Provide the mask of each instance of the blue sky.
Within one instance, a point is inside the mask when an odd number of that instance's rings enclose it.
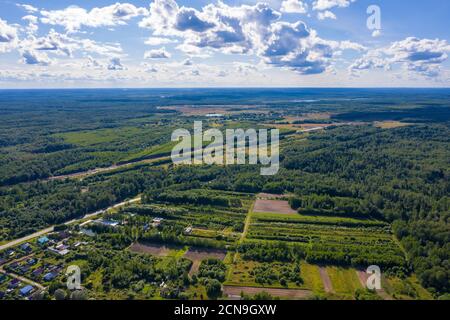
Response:
[[[398,87],[450,87],[449,43],[450,25],[448,21],[450,1],[444,0],[308,0],[226,1],[142,0],[118,2],[114,1],[77,1],[55,0],[19,2],[0,0],[0,88],[119,87]],[[376,10],[366,11],[375,4]]]

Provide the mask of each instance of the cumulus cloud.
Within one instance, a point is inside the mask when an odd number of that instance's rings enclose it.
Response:
[[[150,50],[145,52],[144,57],[144,59],[167,59],[171,57],[171,53],[167,52],[165,48],[161,48],[161,49]]]
[[[119,70],[124,70],[126,69],[121,62],[121,59],[119,58],[111,58],[107,67],[108,70],[116,71]]]
[[[45,66],[50,65],[51,61],[46,54],[35,50],[25,49],[21,52],[22,57],[22,61],[24,64],[33,65],[38,65]]]
[[[300,0],[284,0],[281,5],[280,11],[286,13],[298,13],[303,14],[307,12],[308,10],[308,6],[304,1]]]
[[[30,36],[27,38],[20,41],[17,47],[24,49],[29,49],[34,51],[51,53],[62,56],[73,57],[73,53],[77,51],[84,53],[110,57],[118,57],[122,55],[123,51],[119,43],[99,43],[91,39],[72,37],[69,35],[59,33],[52,29],[51,29],[47,35],[40,37]]]
[[[357,0],[315,0],[313,3],[313,10],[318,11],[317,18],[320,20],[330,19],[335,20],[337,19],[336,15],[331,11],[329,10],[337,7],[338,8],[343,8],[347,7],[352,3],[356,1]]]
[[[311,74],[322,73],[329,67],[336,44],[319,38],[314,30],[310,30],[303,22],[290,23],[280,21],[281,14],[264,3],[258,3],[254,5],[228,6],[222,2],[207,5],[200,10],[178,6],[174,0],[155,0],[150,7],[150,14],[139,23],[141,27],[149,28],[153,30],[154,35],[174,36],[182,38],[184,42],[176,48],[191,56],[204,54],[206,50],[212,50],[227,54],[255,54],[263,59],[266,64],[274,66],[287,68],[301,74]],[[288,0],[282,6],[283,11],[293,11],[295,3],[298,9],[304,2]]]
[[[39,12],[42,15],[41,22],[46,24],[63,26],[68,32],[76,32],[80,30],[82,26],[91,27],[100,27],[107,26],[109,27],[126,24],[126,21],[134,17],[147,15],[148,11],[144,8],[139,8],[129,3],[116,3],[116,4],[100,8],[94,8],[89,11],[83,8],[76,6],[70,6],[62,10],[55,10],[49,11],[43,10]]]
[[[357,0],[317,0],[313,2],[313,9],[316,10],[320,11],[327,10],[337,7],[347,7],[352,3],[356,1]]]
[[[40,10],[35,7],[31,5],[27,4],[15,4],[19,7],[23,8],[26,12],[31,13],[35,13],[39,11]]]
[[[377,37],[381,36],[381,30],[374,30],[372,33],[372,37],[376,38]]]
[[[319,12],[318,11],[317,18],[320,20],[331,19],[336,20],[337,18],[335,14],[333,12],[326,10],[327,11]]]
[[[193,64],[193,63],[191,59],[185,59],[182,63],[182,65],[187,66],[192,66]]]
[[[179,42],[175,39],[166,38],[158,37],[149,37],[145,42],[145,44],[152,46],[158,46],[164,44],[176,43]]]
[[[441,64],[448,59],[448,52],[450,52],[450,46],[446,40],[432,39],[421,39],[414,37],[410,37],[400,41],[394,42],[388,47],[371,50],[363,57],[355,61],[349,68],[350,72],[354,74],[362,70],[366,70],[378,68],[382,68],[389,69],[396,65],[401,65],[406,71],[416,73],[428,77],[436,77],[440,74]]]
[[[0,17],[0,43],[5,42],[10,42],[14,41],[17,37],[17,28],[12,26],[7,23],[7,21],[3,20]]]
[[[34,35],[38,30],[38,17],[37,17],[33,15],[27,15],[21,18],[23,20],[28,22],[28,27],[27,25],[26,30],[30,35]]]

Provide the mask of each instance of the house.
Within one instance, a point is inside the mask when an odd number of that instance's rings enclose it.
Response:
[[[34,289],[34,287],[30,285],[28,285],[24,287],[19,290],[21,295],[24,296],[28,296]]]
[[[56,274],[55,274],[51,272],[47,273],[46,275],[44,275],[43,279],[48,282],[52,280],[56,277]]]
[[[69,253],[69,251],[65,245],[59,245],[56,247],[52,247],[48,248],[49,251],[60,255],[63,256]]]
[[[119,224],[119,222],[118,221],[110,220],[100,219],[95,222],[105,226],[113,227],[117,227]]]
[[[162,218],[154,218],[152,222],[153,222],[152,225],[154,227],[155,227],[159,226],[164,219]]]
[[[49,239],[45,236],[41,237],[37,240],[37,241],[39,245],[44,245],[49,242]]]
[[[20,280],[16,279],[15,279],[11,280],[11,281],[8,286],[9,289],[14,289],[18,287],[20,283]]]
[[[28,243],[24,243],[26,244],[23,244],[20,246],[21,250],[22,250],[28,253],[28,252],[32,251],[32,248],[30,244]]]
[[[90,237],[93,237],[97,234],[90,229],[82,229],[81,228],[80,233]]]
[[[37,263],[36,259],[32,258],[31,258],[27,260],[27,264],[30,266],[31,266]]]
[[[24,274],[28,272],[30,268],[30,266],[26,265],[24,265],[20,267],[18,271],[19,271],[19,273],[23,275]]]
[[[64,250],[68,248],[68,246],[63,243],[59,243],[59,244],[55,246],[55,249],[59,251]]]
[[[192,227],[188,227],[186,228],[185,228],[184,232],[187,234],[191,234],[193,230]]]
[[[71,236],[69,232],[65,231],[62,231],[56,234],[55,235],[55,236],[57,239],[62,240],[70,238],[70,236]]]
[[[45,270],[41,267],[36,269],[32,272],[32,274],[35,278],[36,277],[40,276],[44,271]]]

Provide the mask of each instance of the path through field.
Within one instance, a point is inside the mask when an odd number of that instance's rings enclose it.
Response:
[[[330,293],[334,292],[333,291],[332,283],[326,270],[327,269],[323,267],[319,267],[320,276],[321,276],[323,283],[325,291],[325,292]]]
[[[364,289],[367,285],[367,280],[369,276],[366,272],[358,270],[356,270],[357,275]],[[393,300],[393,298],[383,289],[379,290],[376,290],[377,294],[382,298],[385,300]]]
[[[223,291],[226,296],[233,297],[240,297],[241,293],[249,295],[254,295],[258,293],[265,292],[269,293],[270,295],[280,297],[294,299],[306,299],[312,296],[313,292],[309,290],[289,289],[267,288],[248,287],[228,286],[224,286]]]

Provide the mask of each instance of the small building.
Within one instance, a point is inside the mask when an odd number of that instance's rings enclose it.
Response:
[[[59,244],[55,246],[55,249],[59,251],[67,249],[68,247],[67,245],[63,243],[59,243]]]
[[[37,241],[39,245],[44,245],[48,243],[49,241],[48,237],[44,236],[42,237],[40,237]]]
[[[32,272],[32,274],[35,278],[36,277],[40,276],[44,271],[45,270],[41,267],[36,269]]]
[[[34,288],[33,286],[29,285],[28,285],[24,287],[19,290],[21,295],[23,296],[27,296],[33,292]]]
[[[30,266],[35,265],[37,263],[36,259],[32,258],[31,258],[27,260],[27,264]]]
[[[62,240],[67,239],[71,237],[71,234],[69,232],[65,231],[61,231],[53,235],[53,238],[61,241]]]
[[[69,253],[69,251],[65,245],[60,245],[56,247],[49,247],[48,249],[49,251],[59,255],[64,256]]]
[[[152,222],[152,226],[155,227],[159,226],[162,222],[165,219],[161,218],[157,218],[159,217],[155,218],[154,218]]]
[[[106,226],[113,227],[117,227],[120,223],[118,221],[102,219],[100,219],[96,221],[96,223]]]
[[[53,280],[56,276],[56,274],[51,272],[48,273],[43,276],[44,281],[47,281],[48,282]]]
[[[81,228],[80,233],[85,235],[89,237],[95,237],[96,233],[90,229],[82,229]]]
[[[24,265],[20,267],[18,271],[19,271],[19,273],[23,275],[24,274],[25,274],[30,270],[30,266],[26,265]]]
[[[22,244],[20,247],[23,251],[28,252],[32,251],[32,248],[30,244],[28,243],[24,243],[26,244]]]
[[[20,280],[19,280],[15,278],[16,279],[11,280],[11,281],[8,286],[9,289],[14,289],[18,287],[20,283]]]
[[[184,234],[191,234],[193,230],[192,227],[189,227],[185,228],[184,232],[186,233]]]

